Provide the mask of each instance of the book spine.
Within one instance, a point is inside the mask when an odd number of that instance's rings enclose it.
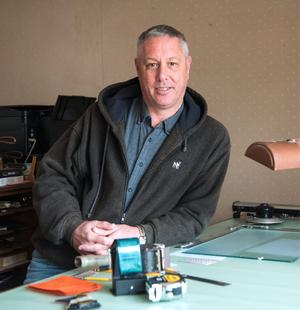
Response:
[[[9,170],[3,169],[5,170],[0,170],[0,178],[10,177],[15,176],[19,176],[23,174],[22,170]]]
[[[21,252],[17,253],[5,256],[0,257],[0,267],[6,267],[15,264],[23,262],[27,260],[27,252]]]
[[[24,179],[23,175],[19,176],[6,177],[0,178],[0,186],[12,185],[15,184],[21,183],[25,180]]]

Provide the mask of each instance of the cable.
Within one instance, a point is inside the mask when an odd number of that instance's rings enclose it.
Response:
[[[28,160],[31,155],[32,152],[36,144],[36,139],[34,138],[29,138],[28,141],[33,142],[28,154],[24,162],[25,163],[27,163]]]
[[[15,144],[16,142],[16,138],[13,136],[0,136],[0,143],[7,144]]]

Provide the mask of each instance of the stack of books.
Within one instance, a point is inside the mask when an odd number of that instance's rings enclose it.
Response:
[[[24,180],[23,170],[20,168],[4,168],[0,170],[0,186],[12,185],[15,184],[22,183]]]
[[[7,267],[14,265],[22,264],[28,261],[28,256],[27,251],[23,250],[23,251],[16,252],[0,256],[0,268]]]

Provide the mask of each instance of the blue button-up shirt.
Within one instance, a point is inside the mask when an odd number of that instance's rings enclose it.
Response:
[[[177,121],[183,109],[183,104],[181,107],[174,115],[158,124],[154,129],[151,125],[151,118],[148,113],[147,107],[142,98],[138,97],[134,101],[130,109],[128,114],[125,132],[125,142],[127,150],[127,162],[130,176],[127,189],[125,208],[126,210],[132,198],[143,175],[156,153],[171,130]]]

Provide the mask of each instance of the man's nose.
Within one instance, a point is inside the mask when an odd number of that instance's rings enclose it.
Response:
[[[163,64],[160,64],[160,65],[157,72],[157,79],[160,81],[167,80],[168,78],[168,69],[167,65]]]

